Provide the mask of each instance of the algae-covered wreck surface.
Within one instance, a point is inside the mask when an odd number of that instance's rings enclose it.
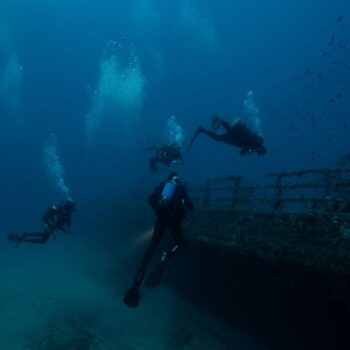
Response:
[[[311,213],[285,213],[271,212],[219,210],[206,210],[202,209],[193,214],[187,221],[186,228],[187,237],[195,242],[208,244],[232,251],[238,251],[242,254],[255,256],[259,258],[277,262],[286,261],[317,270],[323,273],[349,273],[350,269],[350,216],[345,214],[334,215]]]
[[[246,210],[199,209],[187,218],[186,227],[187,247],[172,267],[173,273],[168,275],[168,280],[180,294],[243,330],[254,335],[271,348],[310,349],[323,348],[348,349],[350,342],[347,337],[350,320],[350,234],[350,216],[346,214],[265,212]]]

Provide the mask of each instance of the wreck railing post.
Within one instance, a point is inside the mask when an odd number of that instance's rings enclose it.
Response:
[[[239,189],[242,178],[241,176],[235,176],[237,177],[233,177],[232,179],[234,183],[233,191],[232,202],[232,206],[233,210],[237,205],[239,200]]]
[[[206,183],[203,193],[204,191],[202,207],[205,208],[209,208],[210,204],[211,192],[211,181],[209,178],[206,182]]]
[[[331,195],[331,191],[332,183],[334,175],[335,174],[326,174],[324,177],[324,196],[326,199],[330,197]]]
[[[283,191],[282,184],[282,180],[283,176],[282,174],[278,174],[277,177],[276,191],[274,203],[273,209],[276,210],[280,210],[282,206],[282,189]]]
[[[348,190],[350,187],[350,167],[344,168],[305,169],[289,172],[282,172],[268,173],[267,175],[270,179],[269,183],[257,185],[242,185],[243,176],[231,176],[219,178],[210,178],[206,180],[204,187],[192,191],[199,193],[198,198],[194,198],[202,208],[209,208],[213,202],[219,203],[219,207],[223,206],[235,209],[239,204],[243,202],[251,207],[258,203],[258,208],[263,204],[267,203],[272,210],[303,210],[307,209],[315,212],[321,209],[330,207],[333,211],[349,208],[350,202],[350,196]],[[316,176],[318,180],[307,179],[311,176]]]

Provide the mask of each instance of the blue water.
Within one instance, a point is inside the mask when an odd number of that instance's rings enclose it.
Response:
[[[0,228],[3,233],[39,228],[41,215],[49,204],[72,195],[79,209],[74,219],[75,231],[80,233],[71,240],[73,247],[87,246],[89,251],[94,242],[101,240],[103,228],[90,229],[92,221],[97,226],[114,207],[126,212],[132,203],[144,203],[149,192],[170,170],[162,167],[157,174],[150,174],[145,147],[168,142],[167,122],[173,114],[180,129],[182,146],[186,147],[198,124],[209,128],[212,114],[218,114],[232,123],[237,116],[248,121],[258,117],[268,153],[264,156],[240,156],[239,150],[202,137],[198,139],[190,153],[185,155],[185,164],[173,166],[193,188],[202,185],[208,176],[242,175],[251,181],[260,182],[269,171],[333,166],[349,151],[350,69],[350,3],[345,0],[262,0],[180,0],[176,1],[146,0],[115,1],[73,0],[1,0],[0,5],[0,103],[1,215]],[[50,257],[52,246],[67,248],[70,244],[69,239],[60,235],[56,238],[66,243],[51,242],[50,247],[29,247],[22,256],[4,241],[0,245],[4,268],[13,263],[21,277],[28,274],[21,269],[27,258],[37,259],[40,266]],[[253,115],[243,106],[250,90],[254,93],[253,106],[259,110]],[[128,233],[120,229],[115,235],[113,243],[124,242]],[[6,338],[1,345],[3,349],[23,349]],[[22,278],[17,278],[11,287],[20,290]],[[51,261],[55,266],[60,256],[58,252]],[[4,278],[17,275],[4,270]],[[51,158],[45,152],[51,144]],[[103,256],[103,247],[95,254]],[[15,295],[10,287],[7,296]],[[71,246],[69,254],[75,255]]]

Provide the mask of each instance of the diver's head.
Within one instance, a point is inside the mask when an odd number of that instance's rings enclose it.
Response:
[[[259,155],[265,155],[267,152],[267,150],[265,146],[263,145],[260,146],[255,149],[255,152]]]
[[[76,209],[76,205],[74,201],[70,198],[66,200],[65,205],[64,205],[66,210],[73,211],[77,210]]]
[[[170,182],[178,183],[180,182],[180,178],[178,174],[175,172],[171,172],[168,177],[167,181],[172,181]]]

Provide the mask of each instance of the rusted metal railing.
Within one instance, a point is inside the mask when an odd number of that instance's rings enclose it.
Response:
[[[325,209],[338,206],[344,208],[348,206],[350,212],[350,168],[323,168],[321,169],[310,169],[288,172],[279,172],[267,174],[267,178],[274,179],[272,183],[257,185],[242,185],[243,180],[243,176],[234,176],[219,178],[212,178],[207,180],[204,188],[190,191],[200,196],[194,199],[202,202],[202,207],[209,208],[215,203],[227,206],[228,202],[230,208],[236,208],[243,205],[248,205],[252,208],[263,205],[268,208],[276,211],[283,210],[286,204],[292,204],[306,207],[312,210]],[[317,178],[312,181],[304,179],[309,176]],[[263,192],[263,196],[256,195],[259,191]],[[218,193],[226,195],[225,197],[218,197]],[[288,196],[286,192],[294,194]]]

